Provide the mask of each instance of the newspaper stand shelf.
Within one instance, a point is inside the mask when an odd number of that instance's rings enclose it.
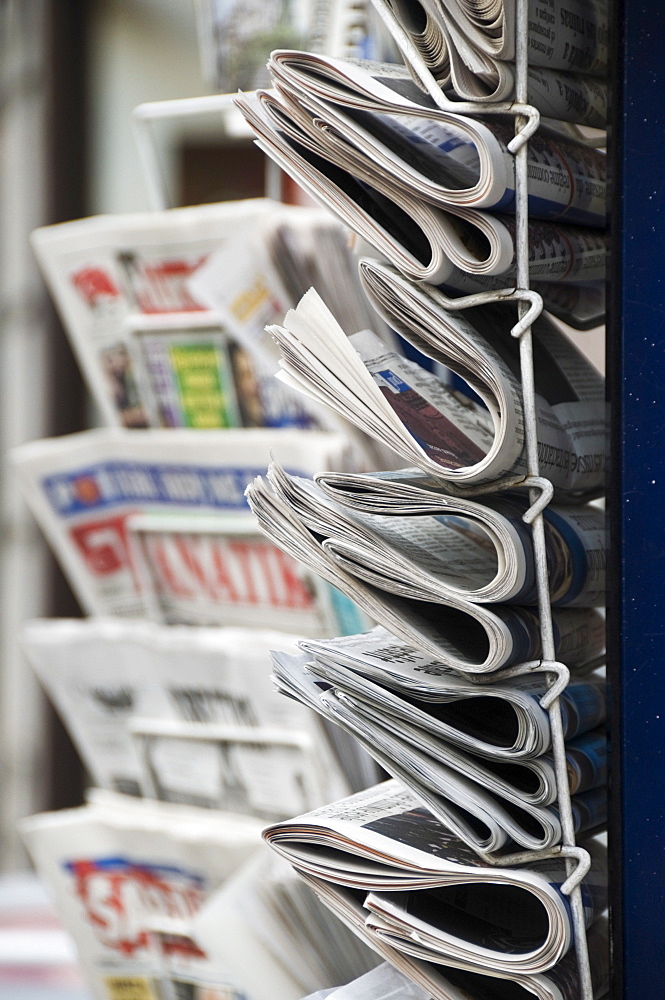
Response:
[[[496,865],[516,864],[553,857],[565,857],[568,877],[561,890],[569,897],[580,984],[579,1000],[593,1000],[581,882],[591,866],[589,853],[576,845],[566,763],[563,723],[559,698],[570,678],[567,666],[556,660],[549,587],[543,514],[553,495],[553,485],[539,474],[533,355],[531,326],[543,309],[542,297],[529,288],[527,155],[529,138],[538,130],[540,115],[537,109],[528,104],[527,89],[528,53],[528,0],[516,0],[516,32],[515,101],[485,104],[448,100],[428,74],[420,81],[441,110],[473,115],[510,114],[515,117],[515,135],[508,148],[515,158],[516,275],[515,287],[444,300],[447,308],[457,311],[497,301],[517,303],[519,319],[510,333],[519,339],[527,472],[526,477],[512,477],[474,488],[457,489],[462,496],[475,496],[517,486],[529,488],[530,506],[522,519],[531,526],[536,571],[542,659],[524,663],[487,677],[488,681],[527,672],[545,672],[550,684],[540,703],[549,714],[563,843],[546,851],[527,851],[499,857],[484,855],[485,860]],[[187,118],[193,115],[218,116],[228,113],[234,95],[217,95],[190,100],[160,102],[141,105],[134,112],[135,133],[153,209],[166,208],[169,202],[160,169],[156,137],[151,124],[158,120]],[[413,43],[391,20],[388,25],[400,49],[406,53]],[[274,175],[268,174],[268,194],[279,189]],[[590,670],[601,664],[594,662],[588,665]],[[480,685],[484,678],[474,678]]]

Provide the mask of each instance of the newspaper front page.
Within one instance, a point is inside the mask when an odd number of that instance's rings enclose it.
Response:
[[[348,440],[342,435],[311,431],[305,438],[295,430],[262,430],[196,431],[184,429],[137,431],[102,429],[27,444],[13,450],[11,457],[26,500],[69,579],[80,604],[88,614],[113,614],[143,618],[148,610],[130,547],[128,518],[146,510],[195,516],[247,512],[244,490],[257,474],[264,472],[273,450],[293,472],[314,472],[329,464],[343,469],[348,457]]]

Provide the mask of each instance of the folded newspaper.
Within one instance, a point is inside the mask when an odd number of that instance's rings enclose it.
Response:
[[[436,493],[422,490],[431,505],[432,514],[383,514],[378,506],[372,514],[355,509],[351,502],[343,506],[314,481],[290,476],[274,461],[268,476],[277,495],[290,506],[295,517],[313,534],[324,550],[348,575],[412,600],[443,601],[460,597],[475,603],[537,604],[531,533],[522,519],[529,505],[527,496],[515,492],[483,495],[482,503],[449,497],[441,489],[439,507],[434,504]],[[548,508],[545,513],[545,532],[552,606],[604,606],[605,598],[606,531],[604,510],[589,505]]]
[[[556,789],[552,760],[514,761],[484,759],[447,742],[437,731],[437,712],[410,712],[406,697],[399,698],[364,678],[352,677],[347,683],[347,673],[309,663],[309,657],[273,652],[273,675],[279,691],[314,709],[356,739],[386,771],[412,791],[446,829],[479,854],[520,847],[532,850],[548,849],[561,841],[562,830],[555,801]],[[606,747],[603,733],[592,730],[588,737],[580,737],[571,749],[571,767],[576,764],[585,777],[572,800],[573,820],[577,834],[604,826],[606,819]],[[332,675],[336,676],[332,684],[318,680]]]
[[[348,455],[348,441],[343,435],[312,431],[305,437],[295,429],[204,431],[182,429],[131,431],[114,428],[83,432],[49,440],[32,442],[14,449],[11,456],[27,502],[61,564],[83,609],[90,614],[116,614],[143,618],[148,610],[129,543],[128,518],[140,512],[186,513],[191,516],[247,512],[244,490],[257,474],[264,473],[272,451],[294,472],[312,474],[328,464],[343,469]]]
[[[313,149],[336,166],[380,190],[385,177],[417,198],[443,208],[459,206],[510,214],[515,210],[515,161],[507,146],[514,137],[513,116],[474,118],[441,110],[410,81],[407,69],[391,65],[351,63],[304,52],[275,51],[269,62],[280,110],[275,117],[285,134],[297,142],[303,132]],[[528,143],[529,217],[604,228],[606,224],[606,153],[563,137],[544,125]]]
[[[469,485],[525,474],[523,405],[517,341],[510,335],[511,315],[502,304],[461,312],[447,309],[445,299],[431,286],[414,284],[387,265],[364,258],[360,269],[368,295],[387,322],[416,348],[461,377],[483,402],[476,403],[444,383],[434,374],[392,350],[368,330],[348,338],[312,289],[286,316],[282,325],[270,327],[282,353],[279,378],[332,408],[433,478]],[[545,314],[533,326],[539,469],[561,491],[585,496],[601,490],[604,482],[607,420],[603,377]]]
[[[262,530],[273,542],[337,588],[355,603],[370,617],[401,639],[458,670],[483,673],[509,665],[541,658],[541,645],[537,609],[513,605],[473,603],[451,592],[444,599],[409,598],[351,574],[321,544],[320,538],[298,516],[291,505],[282,497],[278,477],[272,464],[267,481],[260,477],[247,488],[247,498]],[[572,666],[588,663],[604,649],[604,621],[600,612],[590,608],[553,609],[553,617],[557,655]]]
[[[533,769],[530,789],[524,788],[525,796],[533,795],[533,802],[554,802],[554,782],[545,756],[553,746],[548,715],[539,703],[548,688],[543,672],[532,672],[505,680],[487,677],[482,682],[463,676],[378,626],[365,634],[322,640],[300,640],[300,648],[307,654],[309,670],[318,678],[345,691],[385,717],[384,725],[413,729],[417,743],[431,735],[493,762],[523,762]],[[605,683],[595,676],[575,673],[561,696],[563,736],[569,742],[594,730],[606,719]],[[569,755],[569,780],[573,793],[604,780],[602,755],[591,775]]]
[[[501,275],[504,284],[510,284],[515,275],[515,216],[492,213],[461,205],[437,207],[416,196],[385,171],[363,172],[363,166],[348,152],[349,166],[344,170],[332,161],[327,148],[286,117],[278,96],[273,91],[259,91],[254,94],[237,96],[236,103],[257,136],[256,144],[298,182],[302,188],[410,278],[468,290],[468,275],[475,279]],[[607,236],[597,229],[535,219],[529,223],[529,271],[532,278],[545,282],[598,282],[604,279],[607,254]]]
[[[509,983],[466,970],[447,968],[403,955],[388,945],[371,942],[380,956],[386,960],[384,964],[336,990],[321,990],[305,1000],[429,1000],[534,1000],[577,1000],[580,995],[579,977],[574,956],[567,954],[552,969],[534,976],[514,976]],[[308,882],[324,903],[364,940],[366,936],[363,923],[362,907],[349,891],[309,878]],[[607,921],[600,919],[588,930],[589,952],[595,1000],[606,995],[609,977]]]
[[[370,936],[416,958],[502,977],[537,974],[552,968],[570,949],[573,937],[568,899],[560,892],[567,875],[563,858],[501,868],[487,863],[442,827],[409,790],[392,780],[338,802],[266,829],[263,836],[275,850],[306,875],[365,892],[365,926]],[[606,861],[603,847],[589,841],[593,864],[583,883],[583,905],[588,926],[606,909]]]
[[[331,911],[390,964],[364,976],[359,982],[363,984],[362,992],[356,993],[356,982],[328,995],[338,1000],[388,1000],[396,995],[407,1000],[488,1000],[533,1000],[534,995],[539,1000],[579,1000],[581,989],[576,956],[570,949],[555,966],[543,973],[524,975],[512,973],[509,981],[497,978],[489,971],[482,972],[442,965],[411,956],[395,948],[369,931],[365,924],[366,911],[362,906],[363,894],[300,872],[301,876]],[[606,998],[609,982],[609,941],[607,920],[601,916],[587,931],[594,1000]],[[309,1000],[326,1000],[327,993],[313,995]]]
[[[523,539],[523,557],[519,548],[518,565],[524,566],[527,577],[531,574],[532,549],[523,519],[526,497],[520,491],[508,491],[501,494],[483,494],[482,502],[450,496],[445,485],[415,469],[362,474],[322,472],[315,475],[315,482],[326,496],[347,508],[351,513],[403,517],[410,515],[472,519],[493,537],[495,529],[503,536],[496,519],[507,517],[514,531]],[[561,602],[563,590],[568,588],[568,596],[571,600],[578,586],[598,587],[596,594],[601,603],[606,565],[607,533],[604,514],[600,508],[593,504],[574,506],[549,506],[544,513],[546,543],[550,573],[550,591],[553,602]],[[510,545],[505,550],[501,544],[497,547],[498,558],[504,572],[513,572]],[[597,597],[590,596],[589,604],[593,604]]]
[[[415,79],[436,100],[443,93],[447,98],[487,103],[510,100],[514,95],[516,10],[515,0],[493,0],[481,6],[468,0],[422,0],[415,5],[405,0],[372,0],[390,31]],[[528,99],[544,116],[604,128],[607,117],[607,82],[609,17],[607,0],[552,0],[547,5],[531,0],[528,4]]]

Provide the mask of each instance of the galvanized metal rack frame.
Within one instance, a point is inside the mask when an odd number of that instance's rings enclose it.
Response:
[[[543,309],[542,298],[529,287],[528,234],[528,140],[539,129],[539,110],[528,104],[527,81],[528,59],[528,0],[516,0],[516,42],[515,101],[490,104],[448,101],[431,77],[424,76],[422,82],[438,106],[445,110],[476,115],[507,113],[515,116],[515,135],[508,148],[515,158],[516,234],[516,286],[500,290],[444,300],[450,310],[461,310],[492,302],[515,302],[518,307],[518,321],[510,332],[519,339],[527,476],[509,478],[474,489],[459,490],[465,497],[518,486],[529,488],[530,506],[523,519],[531,526],[536,572],[542,658],[492,674],[486,681],[533,672],[545,672],[550,685],[540,704],[549,714],[563,843],[546,851],[516,853],[508,857],[483,856],[492,865],[514,864],[549,858],[564,858],[568,876],[561,890],[569,898],[580,983],[579,1000],[593,1000],[581,882],[590,868],[590,855],[576,843],[566,764],[560,697],[570,678],[567,666],[556,660],[546,554],[543,512],[553,497],[553,484],[540,476],[531,325]],[[220,116],[232,107],[233,94],[140,105],[134,112],[135,133],[152,207],[161,210],[169,205],[152,125],[154,121],[202,115]],[[410,38],[390,24],[398,46],[405,52],[412,46]],[[603,662],[589,664],[589,670]]]

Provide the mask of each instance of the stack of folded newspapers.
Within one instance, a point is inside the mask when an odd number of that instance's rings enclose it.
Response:
[[[569,901],[560,889],[567,876],[563,860],[537,861],[507,868],[488,865],[437,822],[417,798],[393,780],[295,819],[269,827],[263,834],[274,849],[288,860],[327,905],[379,953],[436,1000],[526,1000],[534,995],[541,1000],[578,1000],[580,993],[575,958],[571,953],[572,935]],[[586,921],[591,926],[590,947],[597,996],[603,996],[607,987],[607,927],[601,916],[606,904],[606,859],[603,847],[591,845],[592,864],[585,882],[584,906]]]
[[[603,497],[607,422],[603,379],[560,324],[587,330],[604,318],[606,160],[597,130],[605,126],[606,13],[604,0],[529,5],[531,121],[546,116],[528,144],[529,220],[526,232],[531,286],[541,294],[545,311],[531,315],[538,462],[552,490],[543,523],[556,657],[568,667],[571,679],[559,702],[565,747],[543,704],[552,679],[545,666],[530,519],[520,345],[512,331],[517,321],[514,118],[508,104],[514,88],[515,3],[378,0],[377,6],[405,56],[406,68],[289,51],[271,53],[272,88],[236,99],[261,148],[356,234],[361,281],[368,299],[400,341],[397,347],[378,330],[343,327],[312,288],[271,332],[280,353],[279,381],[332,410],[400,457],[400,468],[362,474],[323,470],[312,477],[292,476],[276,456],[246,494],[265,536],[352,600],[378,626],[351,637],[301,640],[299,653],[273,652],[273,677],[278,689],[353,736],[391,777],[389,781],[265,830],[264,836],[342,920],[428,996],[448,1000],[502,1000],[525,997],[576,1000],[585,989],[585,969],[578,965],[565,864],[556,851],[563,838],[560,799],[570,794],[575,835],[593,859],[582,890],[595,997],[607,992],[606,866],[601,837],[606,821],[605,693],[597,668],[603,662],[606,544]],[[358,984],[358,995],[379,998],[384,987],[376,970]],[[459,297],[482,290],[497,292],[493,302],[467,308]],[[557,787],[555,751],[565,750],[569,789]]]
[[[270,59],[274,88],[238,97],[238,104],[257,136],[257,144],[292,176],[320,203],[330,209],[366,243],[409,278],[464,291],[507,287],[514,280],[515,196],[514,160],[509,149],[514,130],[512,115],[476,117],[441,108],[414,83],[408,70],[389,65],[346,62],[309,53],[277,50]],[[548,119],[529,143],[530,222],[528,226],[530,275],[550,308],[575,324],[584,325],[602,315],[602,291],[607,249],[605,231],[606,157],[571,127]],[[444,9],[454,5],[440,1],[429,4]]]

